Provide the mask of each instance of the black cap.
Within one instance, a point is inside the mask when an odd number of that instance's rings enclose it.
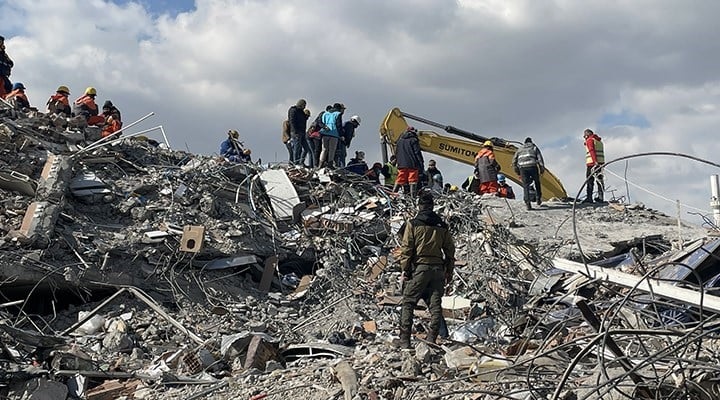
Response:
[[[422,209],[426,209],[431,208],[434,206],[434,200],[432,194],[429,192],[424,192],[419,195],[418,202],[418,207]]]
[[[533,140],[529,137],[526,137],[524,143],[531,143],[532,141]]]
[[[113,103],[109,100],[105,101],[102,108],[105,109],[109,109],[113,107]]]
[[[334,103],[333,105],[333,109],[338,110],[344,109],[343,105],[340,103]]]

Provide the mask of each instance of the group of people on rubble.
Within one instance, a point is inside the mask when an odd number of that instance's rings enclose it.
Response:
[[[305,99],[300,99],[288,109],[287,119],[283,121],[281,139],[288,152],[288,159],[291,164],[304,166],[308,168],[346,168],[347,150],[355,136],[356,129],[360,126],[361,118],[356,115],[351,116],[348,121],[343,122],[343,118],[346,108],[345,104],[337,102],[328,106],[315,117],[308,126],[308,122],[312,116]],[[359,152],[356,152],[355,162],[363,160],[364,156],[358,159]],[[359,171],[362,167],[356,165],[353,169]],[[365,168],[364,174],[370,168]]]
[[[110,100],[105,101],[100,111],[95,101],[98,91],[93,87],[88,87],[80,97],[71,104],[69,99],[70,91],[67,85],[62,85],[57,88],[56,93],[50,96],[46,104],[48,113],[65,118],[73,118],[92,126],[98,126],[102,128],[101,137],[108,137],[120,131],[122,127],[121,113]],[[0,99],[14,108],[21,111],[37,111],[36,107],[32,107],[27,96],[25,85],[21,82],[10,82],[10,76],[14,64],[6,52],[4,36],[0,36]]]

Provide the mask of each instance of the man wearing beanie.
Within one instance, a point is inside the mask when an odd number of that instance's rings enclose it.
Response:
[[[426,289],[430,291],[430,300],[428,305],[431,316],[431,320],[426,340],[434,343],[438,335],[442,315],[441,300],[444,290],[445,284],[450,283],[453,275],[455,247],[447,225],[433,210],[434,202],[431,192],[422,192],[418,200],[418,214],[404,226],[399,260],[402,272],[402,279],[405,280],[400,321],[400,340],[399,347],[404,348],[411,348],[410,339],[412,328],[412,321],[414,308]]]

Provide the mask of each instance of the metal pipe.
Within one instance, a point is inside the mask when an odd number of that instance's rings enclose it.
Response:
[[[170,145],[167,137],[163,127],[164,126],[160,125],[160,130],[164,139],[166,145],[168,149],[170,149]]]
[[[713,214],[714,222],[716,226],[720,226],[720,182],[719,175],[715,174],[710,176],[711,192],[711,200],[710,204]]]
[[[100,146],[100,144],[116,134],[122,132],[135,125],[143,121],[153,115],[154,115],[154,112],[150,112],[150,113],[141,118],[134,122],[123,127],[111,135],[104,137],[92,143],[86,147],[73,154],[73,157],[86,151],[92,150]]]

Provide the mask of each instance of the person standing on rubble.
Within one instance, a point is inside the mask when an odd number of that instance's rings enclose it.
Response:
[[[320,132],[322,143],[322,148],[320,158],[320,168],[325,167],[335,168],[334,163],[336,150],[340,135],[340,131],[342,128],[342,115],[345,109],[344,105],[340,103],[335,103],[332,108],[332,109],[323,113],[321,123],[322,123]]]
[[[435,160],[431,159],[428,163],[428,167],[425,173],[427,181],[427,187],[438,192],[442,192],[443,188],[443,177],[441,172],[437,169]]]
[[[473,175],[470,175],[461,185],[462,189],[475,194],[480,194],[480,185],[479,174],[476,168],[473,172]]]
[[[311,153],[311,168],[317,168],[320,164],[320,158],[322,147],[322,141],[320,132],[322,128],[322,118],[325,112],[332,110],[332,105],[327,105],[324,111],[321,111],[310,125],[307,131],[307,139]]]
[[[418,186],[420,171],[423,167],[424,162],[418,138],[417,129],[413,127],[408,127],[406,131],[398,140],[396,146],[398,175],[392,192],[397,192],[401,186],[408,185],[410,196],[414,196]]]
[[[523,186],[523,199],[528,210],[532,209],[531,205],[530,190],[531,185],[534,185],[535,191],[536,204],[540,206],[542,202],[541,197],[541,188],[540,177],[545,171],[544,161],[541,153],[538,147],[533,143],[531,138],[527,137],[524,141],[523,146],[516,151],[513,157],[511,165],[516,173],[521,178]]]
[[[101,137],[106,137],[111,135],[118,131],[122,128],[121,114],[119,110],[113,104],[109,99],[103,104],[103,116],[105,120],[105,124],[101,133]]]
[[[593,203],[591,202],[602,203],[604,200],[604,178],[602,172],[602,168],[604,164],[604,145],[599,136],[589,129],[585,129],[584,134],[584,144],[586,152],[586,197],[581,203]],[[593,191],[595,183],[597,183],[597,196],[593,200]]]
[[[30,104],[26,94],[25,93],[25,86],[20,82],[15,82],[12,87],[12,91],[4,98],[17,109],[22,110],[30,109]]]
[[[445,285],[451,283],[454,265],[455,246],[447,224],[433,211],[434,201],[432,194],[424,191],[420,195],[418,201],[418,213],[415,218],[407,222],[403,234],[399,260],[404,282],[403,296],[400,321],[400,338],[399,347],[404,348],[411,348],[410,339],[412,328],[413,312],[418,301],[426,290],[430,291],[428,307],[431,314],[431,319],[426,339],[433,344],[438,336],[442,314],[441,301]]]
[[[290,107],[288,111],[288,120],[290,128],[290,144],[292,151],[292,157],[289,162],[292,164],[301,165],[304,163],[303,154],[307,154],[309,150],[308,144],[305,136],[309,115],[305,113],[306,104],[307,104],[305,99],[299,99],[296,104]]]
[[[97,90],[93,87],[87,87],[83,95],[74,101],[73,106],[73,116],[81,116],[87,121],[88,125],[95,125],[104,123],[105,119],[101,116],[98,115],[99,113],[98,107],[94,100],[97,95]]]
[[[475,157],[475,167],[478,173],[478,178],[480,183],[479,192],[481,194],[489,193],[490,194],[496,195],[498,187],[497,180],[497,175],[501,168],[495,157],[493,150],[493,144],[489,139],[483,143],[482,148]]]
[[[347,150],[350,146],[350,144],[355,135],[355,130],[360,124],[360,116],[355,115],[350,118],[350,120],[344,123],[341,134],[339,139],[337,148],[336,153],[336,163],[338,167],[345,167],[346,165]]]
[[[12,84],[9,78],[11,74],[11,69],[13,68],[14,64],[6,52],[5,42],[5,38],[2,36],[0,36],[0,98],[5,98],[12,90]]]
[[[64,85],[60,85],[57,89],[55,94],[50,96],[46,104],[48,113],[53,114],[62,114],[66,117],[69,117],[71,114],[71,109],[68,96],[70,95],[70,91],[68,87]]]

